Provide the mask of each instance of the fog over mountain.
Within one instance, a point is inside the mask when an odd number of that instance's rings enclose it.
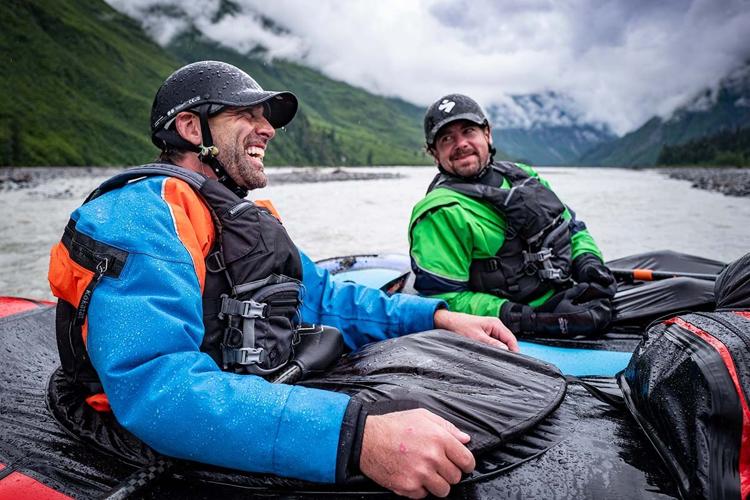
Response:
[[[663,117],[655,116],[641,126],[614,141],[603,143],[586,152],[580,159],[582,164],[620,166],[648,166],[656,163],[663,147],[683,144],[691,140],[713,136],[718,133],[743,128],[750,128],[750,60],[745,65],[737,68],[721,79],[718,86],[698,92],[668,115]],[[738,150],[742,148],[739,144],[735,144]]]
[[[673,110],[706,87],[713,88],[724,75],[750,57],[750,2],[743,0],[632,0],[555,2],[548,0],[525,2],[481,0],[431,0],[413,1],[319,0],[314,3],[297,0],[199,0],[191,3],[172,0],[107,0],[113,6],[139,20],[162,45],[192,22],[209,38],[235,49],[305,63],[329,76],[382,95],[397,96],[423,106],[445,93],[460,91],[474,96],[486,107],[500,109],[516,96],[564,96],[576,104],[581,123],[604,123],[618,135],[634,129],[655,114],[667,118]]]

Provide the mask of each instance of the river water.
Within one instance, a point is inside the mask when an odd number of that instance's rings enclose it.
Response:
[[[584,220],[608,259],[646,251],[668,249],[729,261],[750,251],[750,198],[738,198],[692,188],[689,182],[670,179],[658,172],[599,168],[539,168],[540,175],[548,179],[562,200],[575,210],[579,219]],[[408,252],[407,227],[411,208],[421,198],[435,171],[428,167],[396,167],[385,169],[366,169],[401,174],[397,179],[271,185],[251,197],[272,199],[294,241],[314,259],[359,253]],[[0,295],[13,295],[37,298],[51,298],[46,279],[50,247],[59,240],[70,213],[97,184],[107,177],[52,178],[32,188],[0,191]]]

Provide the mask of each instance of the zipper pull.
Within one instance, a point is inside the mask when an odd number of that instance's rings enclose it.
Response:
[[[109,266],[109,261],[107,257],[102,258],[104,259],[97,262],[95,269],[96,273],[82,294],[73,323],[74,326],[79,326],[83,324],[85,320],[90,302],[93,291],[105,274]]]

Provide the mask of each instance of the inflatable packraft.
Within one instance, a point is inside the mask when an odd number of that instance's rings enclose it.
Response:
[[[657,391],[644,405],[636,399],[649,392],[635,383],[646,379],[651,390],[668,377],[647,374],[637,361],[639,352],[646,352],[649,337],[658,338],[658,329],[675,325],[658,321],[645,337],[635,330],[635,315],[624,328],[598,339],[574,339],[567,341],[537,339],[523,343],[524,354],[515,354],[479,344],[445,331],[424,332],[370,345],[340,358],[324,375],[313,375],[300,383],[353,395],[373,414],[421,406],[443,416],[471,435],[470,447],[477,458],[477,469],[452,490],[452,496],[468,498],[667,498],[696,494],[680,475],[691,477],[702,474],[691,450],[701,447],[685,444],[686,453],[673,445],[668,431],[677,426],[673,420],[659,420],[664,413],[655,405],[662,399]],[[159,456],[117,424],[112,415],[96,412],[56,389],[61,380],[54,331],[54,311],[50,304],[3,299],[0,303],[12,303],[0,323],[0,498],[22,498],[30,491],[42,498],[134,497],[139,498],[245,498],[249,495],[354,498],[392,495],[364,478],[353,478],[348,484],[324,485],[266,475],[250,474]],[[703,280],[688,298],[677,294],[668,297],[704,314],[736,314],[735,303],[723,303],[727,288],[717,289],[720,306],[730,308],[714,313],[714,283]],[[627,358],[605,378],[598,373],[609,357],[591,363],[591,353],[612,353]],[[692,272],[718,273],[725,266],[719,262],[697,260]],[[624,390],[628,409],[611,405],[592,394],[611,394],[611,400],[622,399],[618,381]],[[616,379],[610,376],[627,365],[629,347],[637,350],[626,369]],[[623,284],[623,290],[636,290],[644,284],[635,279]],[[739,498],[743,491],[737,482],[737,497],[729,493],[721,498]],[[671,464],[665,450],[679,450]],[[648,319],[667,311],[653,307]],[[726,472],[706,472],[708,476],[726,477]],[[707,383],[708,398],[717,397]],[[738,445],[738,465],[744,455]],[[697,427],[694,436],[707,436]],[[742,345],[733,346],[740,357]]]

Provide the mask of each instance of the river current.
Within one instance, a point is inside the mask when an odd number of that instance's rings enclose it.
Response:
[[[539,168],[540,174],[548,180],[562,200],[575,211],[579,219],[584,220],[607,259],[651,250],[670,249],[725,261],[730,261],[750,251],[750,198],[738,198],[692,188],[689,182],[671,179],[657,172],[602,168]],[[426,167],[395,167],[368,171],[399,173],[401,178],[374,180],[270,185],[250,197],[273,201],[294,241],[314,259],[360,253],[408,253],[407,226],[412,207],[423,195],[436,170]],[[69,215],[92,189],[107,177],[67,178],[52,177],[33,188],[0,191],[0,294],[51,299],[46,279],[50,248],[61,236]]]

